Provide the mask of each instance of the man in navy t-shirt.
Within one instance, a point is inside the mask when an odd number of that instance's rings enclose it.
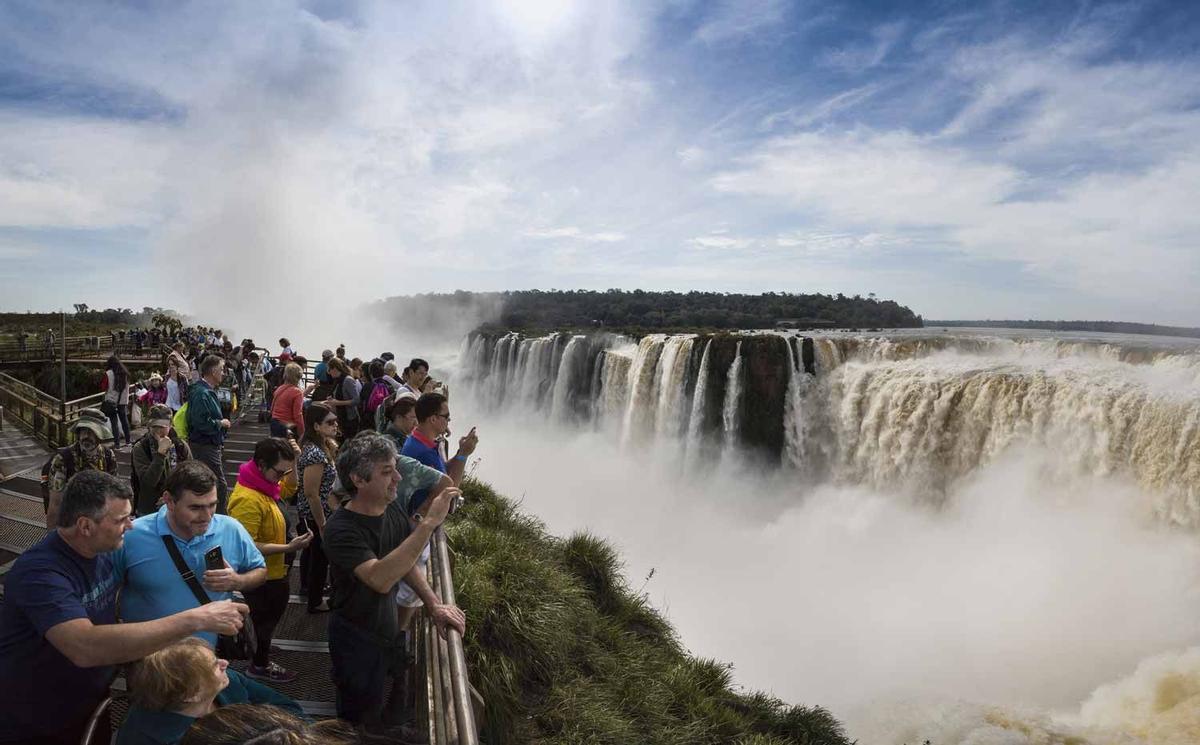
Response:
[[[425,393],[417,400],[415,411],[418,423],[407,439],[401,451],[402,455],[409,456],[428,466],[448,475],[457,487],[461,485],[466,462],[479,443],[474,426],[466,436],[460,438],[458,451],[448,464],[443,458],[437,444],[437,438],[449,432],[450,413],[446,396],[436,393]],[[428,497],[428,489],[422,489],[413,493],[408,507],[409,513],[415,512]]]
[[[236,633],[248,609],[243,605],[223,601],[144,623],[116,624],[116,601],[119,584],[113,568],[113,553],[123,547],[123,535],[132,526],[132,493],[129,485],[106,473],[91,470],[78,472],[65,486],[56,529],[16,560],[5,584],[5,598],[0,615],[0,743],[30,745],[78,743],[91,713],[105,696],[117,664],[136,660],[195,632]]]

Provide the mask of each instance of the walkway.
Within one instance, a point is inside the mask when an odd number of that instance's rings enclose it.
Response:
[[[300,674],[295,682],[273,686],[298,701],[313,718],[334,717],[334,692],[331,681],[326,629],[328,614],[308,615],[303,599],[298,596],[298,566],[289,575],[293,590],[287,610],[276,631],[275,645],[281,650],[271,657],[274,661]],[[40,466],[48,456],[43,449],[36,457],[35,467],[25,473],[0,481],[0,598],[4,578],[15,557],[46,536],[40,486]],[[236,481],[238,467],[252,456],[254,442],[268,435],[267,426],[247,417],[235,423],[225,447],[225,473],[231,487]],[[118,477],[128,480],[130,471],[130,451],[125,449],[118,452]],[[114,726],[123,720],[128,704],[122,699],[117,699],[113,706]],[[118,679],[113,689],[124,691],[124,679]],[[233,667],[244,671],[247,662],[234,662]],[[4,446],[4,438],[0,435],[0,449]],[[135,431],[134,437],[140,436],[141,431]]]

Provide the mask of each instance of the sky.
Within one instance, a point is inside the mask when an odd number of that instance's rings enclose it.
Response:
[[[1102,319],[1200,326],[1200,11],[1199,3],[985,2],[851,3],[762,0],[335,2],[65,2],[0,0],[0,310],[162,306],[250,322],[266,308],[343,315],[359,301],[429,291],[575,288],[876,293],[930,318]]]

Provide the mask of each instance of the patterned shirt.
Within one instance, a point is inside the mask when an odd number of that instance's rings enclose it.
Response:
[[[72,446],[74,458],[75,473],[86,470],[106,471],[105,447],[101,445],[91,454],[86,453],[76,444]],[[53,458],[49,472],[49,489],[53,492],[62,492],[70,476],[66,472],[66,468],[62,454],[58,452]]]
[[[323,449],[310,442],[306,442],[296,466],[298,486],[297,491],[297,509],[300,517],[308,521],[314,519],[306,495],[304,481],[305,471],[308,466],[320,464],[324,466],[319,492],[320,501],[326,518],[330,516],[333,511],[328,502],[328,498],[333,488],[336,475],[336,469]]]

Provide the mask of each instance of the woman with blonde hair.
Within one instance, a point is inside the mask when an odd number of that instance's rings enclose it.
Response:
[[[288,428],[294,428],[296,437],[302,437],[305,430],[303,411],[304,391],[300,386],[302,378],[302,369],[297,363],[288,362],[283,370],[283,383],[275,389],[272,400],[271,409],[270,434],[275,437],[288,437]]]
[[[295,715],[304,716],[301,707],[290,698],[229,668],[227,661],[217,658],[212,649],[201,639],[189,637],[153,653],[134,665],[129,679],[131,708],[117,735],[116,745],[167,745],[179,742],[195,721],[221,707],[234,704],[270,705]]]

